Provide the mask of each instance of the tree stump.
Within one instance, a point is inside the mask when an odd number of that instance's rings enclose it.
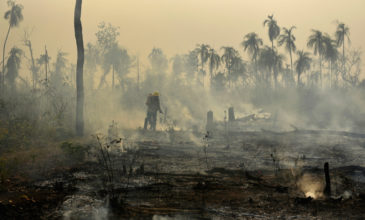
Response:
[[[327,161],[324,165],[324,169],[325,177],[326,185],[324,190],[324,194],[326,197],[330,197],[331,195],[331,186],[330,181],[329,166],[328,162]]]

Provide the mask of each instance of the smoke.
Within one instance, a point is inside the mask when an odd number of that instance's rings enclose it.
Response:
[[[323,197],[324,183],[317,177],[311,174],[306,173],[298,180],[297,185],[299,189],[303,192],[306,197],[311,197],[314,199],[322,198]]]
[[[146,116],[146,108],[145,104],[148,93],[159,91],[162,109],[164,113],[159,115],[161,123],[166,118],[178,130],[190,130],[196,128],[201,131],[205,130],[206,115],[209,110],[214,111],[214,121],[223,121],[227,114],[228,107],[234,107],[237,118],[261,112],[265,112],[274,122],[275,127],[263,127],[261,128],[286,131],[296,129],[320,129],[359,132],[363,132],[365,109],[364,96],[360,89],[353,88],[339,91],[328,89],[296,89],[284,88],[275,90],[267,89],[257,92],[257,89],[239,88],[222,92],[218,92],[213,89],[204,88],[200,85],[184,85],[174,81],[173,77],[167,75],[163,81],[157,82],[159,77],[151,77],[149,82],[156,85],[152,87],[147,86],[137,90],[132,87],[124,91],[119,88],[114,90],[106,89],[99,91],[93,91],[86,99],[86,123],[90,132],[105,132],[109,124],[114,120],[121,129],[135,129],[143,127],[144,120]],[[163,130],[167,127],[158,122],[158,130]]]
[[[360,133],[364,131],[365,101],[364,96],[360,89],[344,89],[340,91],[328,89],[296,89],[284,88],[275,90],[265,89],[257,93],[257,89],[243,88],[237,88],[237,90],[220,92],[205,88],[200,85],[182,85],[173,81],[172,77],[166,76],[164,81],[159,82],[152,88],[147,87],[137,91],[132,89],[127,91],[113,90],[97,91],[94,95],[88,97],[85,109],[87,113],[86,118],[90,126],[90,131],[96,131],[105,130],[112,121],[116,121],[121,128],[130,129],[135,129],[143,126],[146,110],[145,104],[148,93],[159,90],[162,109],[164,113],[158,116],[162,119],[166,119],[175,125],[175,129],[190,130],[195,127],[201,131],[205,129],[206,115],[209,110],[214,111],[214,121],[223,121],[227,114],[228,108],[232,106],[235,110],[236,118],[264,112],[273,120],[274,127],[263,127],[261,128],[286,131],[296,129],[318,129],[348,131]],[[159,124],[158,129],[165,129],[163,125]]]

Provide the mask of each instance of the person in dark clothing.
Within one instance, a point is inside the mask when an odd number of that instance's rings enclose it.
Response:
[[[152,93],[154,94],[149,94],[147,98],[146,104],[147,106],[147,116],[145,119],[144,129],[146,130],[148,126],[148,124],[150,125],[150,129],[155,130],[156,128],[157,115],[157,111],[160,111],[158,112],[162,113],[162,111],[160,107],[159,93],[157,92]]]
[[[147,99],[146,103],[145,103],[147,107],[147,115],[145,119],[144,126],[144,130],[147,130],[148,124],[152,125],[151,124],[151,114],[152,112],[148,110],[151,108],[152,99],[151,101],[152,97],[152,93],[149,93]]]

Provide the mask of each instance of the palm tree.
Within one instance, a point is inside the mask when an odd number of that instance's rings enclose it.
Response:
[[[273,15],[269,15],[268,17],[269,18],[265,20],[263,24],[264,26],[267,25],[268,27],[268,32],[269,38],[271,42],[272,46],[271,44],[272,53],[274,54],[274,52],[275,54],[273,41],[279,36],[280,32],[280,28],[277,24],[277,21],[275,20]],[[274,65],[272,69],[273,73],[274,73],[275,81],[275,87],[277,84],[276,77],[278,73],[277,74],[278,70],[276,69],[276,65]],[[274,63],[276,62],[274,59]]]
[[[3,77],[3,85],[4,83],[5,63],[5,54],[6,44],[12,27],[17,27],[19,24],[23,19],[22,11],[23,7],[22,5],[18,4],[11,0],[7,0],[9,1],[7,3],[10,8],[9,10],[5,12],[4,17],[7,20],[9,20],[9,25],[6,37],[4,42],[3,51],[3,65],[2,69]]]
[[[77,98],[76,105],[76,134],[79,136],[83,136],[84,132],[84,94],[83,77],[84,55],[84,48],[82,28],[81,17],[82,4],[82,0],[76,0],[74,15],[74,24],[75,36],[77,48],[77,58],[76,81]]]
[[[22,50],[16,47],[13,47],[10,52],[8,58],[6,67],[7,71],[6,77],[12,91],[15,91],[15,81],[19,74],[19,72],[21,61],[21,57],[23,53],[23,51]]]
[[[323,39],[325,45],[325,49],[324,58],[328,61],[329,65],[330,77],[330,87],[332,87],[332,66],[334,62],[338,59],[338,51],[336,47],[337,46],[337,42],[334,40],[332,40],[330,36],[326,35]]]
[[[238,51],[237,51],[232,47],[222,47],[221,49],[225,50],[221,58],[222,62],[225,63],[226,68],[228,71],[228,77],[226,78],[230,79],[231,77],[230,78],[232,68],[233,68],[234,63],[235,59],[238,55]],[[229,79],[229,88],[231,84],[231,82]]]
[[[241,44],[243,46],[244,50],[244,51],[248,50],[248,52],[251,56],[251,57],[254,62],[255,68],[255,73],[257,78],[258,76],[258,74],[257,57],[259,53],[260,47],[261,46],[263,45],[263,41],[262,40],[256,33],[253,32],[246,35],[245,35],[244,39]]]
[[[209,51],[209,67],[210,75],[210,79],[212,82],[213,72],[214,70],[218,69],[221,63],[221,60],[219,54],[217,54],[217,53],[212,47]]]
[[[269,14],[268,19],[265,20],[263,24],[264,26],[267,25],[268,27],[268,32],[269,38],[272,44],[272,50],[274,50],[274,46],[273,41],[279,36],[280,32],[280,28],[277,24],[277,22],[274,18],[274,15],[270,15]]]
[[[322,59],[325,52],[325,45],[323,39],[324,36],[321,31],[317,30],[312,30],[312,36],[311,34],[308,40],[307,45],[309,48],[313,48],[314,52],[314,56],[318,54],[319,59],[320,73],[319,71],[320,76],[321,84],[322,87]]]
[[[47,65],[49,62],[51,58],[52,57],[50,57],[46,54],[41,54],[39,58],[37,60],[37,64],[40,65],[45,65],[45,78],[46,82],[48,80],[47,77],[48,79],[47,72]]]
[[[311,57],[310,59],[310,55],[308,52],[304,52],[303,50],[297,52],[298,59],[295,62],[296,69],[297,75],[297,85],[299,88],[300,84],[300,75],[304,72],[310,69],[310,65],[312,61]]]
[[[343,23],[338,23],[337,29],[335,33],[336,40],[337,46],[341,46],[342,45],[343,54],[342,55],[342,59],[343,71],[344,73],[345,55],[345,39],[347,39],[350,44],[350,37],[349,39],[350,31],[348,26],[347,26]]]
[[[293,54],[291,53],[296,51],[296,47],[295,43],[294,43],[296,39],[292,32],[292,31],[297,27],[293,26],[288,29],[283,27],[284,33],[279,36],[278,43],[279,46],[285,45],[285,48],[287,52],[289,52],[290,57],[291,71],[292,73],[293,71],[292,55]]]
[[[197,45],[197,51],[199,55],[201,67],[202,79],[202,84],[204,88],[204,78],[205,74],[204,67],[205,64],[208,60],[209,56],[209,52],[210,46],[206,44],[199,44],[201,45]]]
[[[52,57],[48,56],[48,53],[44,53],[46,54],[41,54],[39,58],[37,60],[38,65],[44,65],[45,67],[45,81],[47,84],[48,80],[48,65],[51,58]]]

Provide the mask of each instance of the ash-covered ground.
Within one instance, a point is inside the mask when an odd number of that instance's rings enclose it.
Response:
[[[139,131],[124,131],[128,138],[113,140],[99,136],[91,138],[85,161],[64,168],[62,172],[50,172],[47,177],[31,183],[24,192],[32,195],[12,201],[2,201],[1,205],[3,217],[13,215],[18,210],[18,216],[30,217],[28,207],[37,206],[41,211],[37,217],[49,219],[279,219],[364,219],[365,196],[365,162],[364,157],[365,137],[360,134],[341,132],[293,130],[289,132],[257,131],[228,132],[216,131],[208,134],[186,131]],[[324,195],[325,177],[322,165],[326,162],[330,164],[331,195]],[[49,205],[47,200],[54,200],[54,205]],[[41,199],[40,192],[46,195]],[[34,192],[28,192],[31,187]]]

